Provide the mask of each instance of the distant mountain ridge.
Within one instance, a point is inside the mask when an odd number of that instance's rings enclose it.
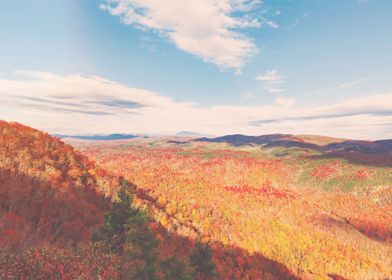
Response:
[[[219,137],[209,137],[195,132],[187,131],[181,131],[175,135],[181,137],[188,137],[196,139],[185,141],[199,142],[222,143],[226,143],[237,147],[247,145],[260,145],[267,148],[278,147],[290,148],[290,147],[316,150],[323,153],[342,152],[357,152],[367,154],[387,154],[392,153],[392,139],[370,141],[336,138],[314,135],[271,134],[254,136],[239,134],[226,135]],[[61,138],[73,138],[83,140],[104,140],[108,141],[113,140],[123,140],[143,137],[144,138],[149,137],[140,135],[128,134],[119,134],[99,135],[71,135],[55,134],[54,136]],[[174,144],[179,141],[173,141]]]
[[[176,132],[176,136],[187,137],[210,137],[211,135],[204,134],[196,132],[190,131],[181,131],[177,133]]]
[[[227,143],[234,146],[255,145],[262,145],[265,147],[293,147],[317,150],[321,152],[329,152],[346,151],[358,152],[368,154],[375,154],[392,153],[392,139],[369,141],[358,140],[340,139],[336,138],[336,142],[333,141],[334,137],[328,140],[332,143],[322,145],[313,142],[308,139],[305,140],[298,136],[287,134],[273,134],[257,136],[250,136],[239,134],[235,134],[214,138],[208,138],[204,137],[195,139],[191,141],[200,142]],[[314,136],[320,139],[323,136]]]

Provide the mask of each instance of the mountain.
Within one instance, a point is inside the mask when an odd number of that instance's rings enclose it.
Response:
[[[214,138],[205,138],[207,137],[195,139],[193,141],[205,142],[222,143],[226,143],[230,144],[234,146],[253,145],[263,145],[272,147],[277,146],[290,147],[295,146],[303,148],[317,148],[318,146],[314,144],[304,142],[292,135],[288,134],[275,134],[256,136],[250,136],[239,134],[232,135],[228,135],[220,137]]]
[[[104,168],[133,181],[149,204],[150,213],[162,225],[178,235],[209,240],[214,244],[218,241],[225,245],[213,248],[213,256],[221,279],[290,279],[287,274],[277,275],[278,268],[276,262],[286,267],[301,279],[389,279],[392,272],[389,260],[392,228],[392,166],[384,155],[344,151],[351,140],[310,135],[306,136],[276,134],[260,136],[232,135],[211,139],[205,137],[203,143],[193,142],[184,138],[170,144],[158,138],[155,142],[126,145],[119,143],[103,143],[97,146],[87,142],[78,146],[80,151],[86,154]],[[339,143],[334,149],[342,147],[342,151],[323,152],[321,148],[332,143]],[[378,145],[388,146],[390,142],[382,140]],[[232,147],[213,143],[232,143]],[[252,147],[242,147],[243,143],[251,143]]]
[[[39,245],[43,243],[68,244],[75,244],[84,240],[89,240],[91,231],[102,223],[104,211],[108,206],[108,202],[104,194],[110,187],[116,183],[116,179],[106,175],[106,172],[95,167],[93,163],[57,138],[50,135],[17,123],[0,122],[0,248],[19,248]]]
[[[391,239],[392,183],[392,166],[386,153],[392,146],[391,140],[361,141],[306,135],[275,134],[258,136],[232,135],[215,138],[202,138],[206,143],[192,146],[191,138],[182,137],[179,146],[167,145],[167,140],[181,138],[177,136],[132,142],[127,145],[120,141],[94,143],[90,141],[75,141],[75,148],[48,134],[19,124],[0,121],[0,275],[11,279],[387,279],[392,273],[389,260]],[[251,145],[256,147],[246,149],[208,143],[227,143],[234,146]],[[309,153],[306,149],[315,149],[318,153]]]
[[[60,139],[32,128],[20,124],[0,121],[0,279],[174,279],[211,279],[216,267],[212,262],[209,245],[171,234],[151,219],[147,211],[134,204],[134,199],[142,194],[136,192],[136,186],[120,176],[111,176],[69,145],[63,143]],[[143,201],[139,197],[138,204]],[[182,253],[177,259],[178,252]]]
[[[54,136],[61,138],[74,138],[84,140],[118,140],[131,139],[139,137],[139,136],[134,135],[130,134],[120,134],[100,135],[68,135],[58,134],[54,134]]]
[[[353,140],[349,141],[345,141],[338,143],[333,143],[323,146],[322,145],[322,150],[326,152],[344,151],[351,152],[358,152],[368,154],[383,154],[392,152],[392,140],[364,141]]]
[[[313,149],[318,151],[327,153],[338,152],[357,152],[367,154],[383,154],[392,152],[392,140],[363,141],[359,140],[347,140],[327,137],[323,138],[323,136],[304,136],[304,137],[287,134],[276,134],[256,136],[250,136],[239,134],[235,134],[214,138],[207,138],[205,137],[192,140],[198,142],[227,143],[234,146],[255,145],[262,145],[265,147],[282,147],[286,148],[293,147],[309,149]]]

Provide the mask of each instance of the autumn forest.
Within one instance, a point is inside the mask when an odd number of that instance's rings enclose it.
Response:
[[[7,0],[0,3],[0,280],[392,280],[392,0],[17,0]]]
[[[74,138],[58,138],[18,123],[0,122],[0,279],[388,279],[392,274],[392,181],[391,152],[379,152],[378,149],[388,149],[387,142],[349,142],[343,139],[314,136],[273,135],[249,138],[237,135],[224,138],[199,138],[187,136],[143,137],[115,140],[81,140]]]

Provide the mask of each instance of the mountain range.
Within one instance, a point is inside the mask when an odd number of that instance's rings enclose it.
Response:
[[[281,147],[288,148],[292,147],[308,149],[313,149],[322,152],[336,152],[340,151],[351,152],[358,152],[368,154],[383,154],[392,152],[392,139],[371,141],[342,139],[338,138],[331,138],[319,136],[297,136],[289,134],[275,134],[256,136],[250,136],[239,134],[234,134],[213,138],[208,138],[204,137],[191,140],[197,142],[226,143],[237,147],[247,145],[261,145],[264,147]],[[320,144],[320,139],[324,140]]]

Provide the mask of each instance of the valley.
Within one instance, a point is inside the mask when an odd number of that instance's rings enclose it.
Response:
[[[0,257],[0,274],[3,279],[13,279],[12,274],[18,272],[21,278],[32,277],[29,266],[35,267],[37,275],[55,275],[53,279],[96,279],[98,273],[102,279],[122,279],[137,272],[150,273],[159,279],[219,279],[388,279],[392,274],[392,167],[388,163],[392,157],[392,152],[379,153],[377,144],[361,142],[342,146],[348,140],[314,136],[269,135],[255,138],[239,136],[214,139],[185,136],[141,137],[116,140],[85,140],[70,138],[59,139],[19,124],[1,122],[1,172],[0,245],[4,253]],[[151,233],[149,244],[157,244],[150,248],[149,255],[154,256],[152,264],[141,255],[128,254],[104,249],[114,242],[114,228],[104,229],[114,221],[107,218],[118,210],[121,190],[133,194],[128,206],[147,215],[144,223],[140,221],[130,227],[130,238],[135,238],[137,232]],[[211,250],[209,275],[197,270],[191,262],[198,244]],[[96,238],[98,229],[108,232],[112,237]],[[362,147],[376,147],[372,151]],[[180,270],[178,264],[187,268]]]
[[[341,150],[324,154],[318,149],[312,149],[305,145],[316,146],[321,140],[328,144],[328,138],[319,137],[312,142],[299,141],[300,145],[282,146],[282,139],[270,139],[266,146],[248,143],[237,145],[230,143],[196,141],[177,137],[175,141],[167,139],[135,139],[130,141],[74,143],[75,147],[102,167],[135,183],[143,194],[153,198],[147,204],[156,220],[170,231],[193,238],[201,237],[216,242],[216,251],[223,250],[214,256],[220,273],[227,279],[234,277],[238,279],[257,279],[268,264],[261,265],[252,257],[258,254],[285,265],[299,277],[314,279],[328,279],[328,275],[336,274],[349,279],[376,279],[380,274],[391,275],[391,197],[392,167],[378,164],[391,159],[391,154],[367,153]],[[230,246],[242,248],[246,253],[239,262],[225,257],[231,255]],[[362,159],[367,164],[358,162],[357,158]],[[138,203],[145,205],[142,198]]]

